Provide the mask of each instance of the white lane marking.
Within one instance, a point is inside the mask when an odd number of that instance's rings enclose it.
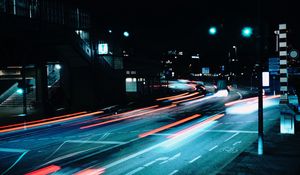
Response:
[[[202,157],[202,155],[201,155],[199,156],[198,156],[190,161],[189,162],[189,163],[193,163],[194,162]]]
[[[125,175],[132,175],[144,169],[144,167],[139,167],[137,168],[132,171],[131,171]]]
[[[45,159],[46,160],[52,157],[65,143],[81,143],[81,144],[85,143],[89,143],[104,144],[126,144],[127,142],[111,141],[97,141],[81,140],[66,140],[68,141],[64,141],[52,154]]]
[[[135,153],[123,158],[111,163],[106,165],[106,166],[103,167],[106,169],[108,169],[112,167],[122,163],[126,161],[136,157],[152,150],[164,144],[167,141],[163,142],[148,148]],[[135,140],[137,140],[141,139],[139,138],[137,139]]]
[[[233,138],[234,137],[240,133],[238,132],[234,134],[225,140],[224,142],[226,142]]]
[[[208,150],[211,151],[217,148],[218,146],[219,145],[215,145],[215,146]]]
[[[173,175],[178,172],[178,170],[174,170],[174,171],[169,174],[169,175]]]
[[[0,148],[0,151],[3,152],[8,152],[12,153],[10,152],[18,153],[22,153],[14,163],[1,174],[2,175],[4,175],[5,174],[13,168],[25,155],[26,154],[30,151],[28,150],[22,149],[6,148]]]
[[[250,131],[236,130],[206,130],[206,132],[217,132],[232,133],[237,133],[235,132],[242,133],[256,134],[259,132],[255,131]]]
[[[170,158],[160,163],[161,164],[159,165],[164,164],[170,161],[174,160],[182,155],[180,154],[182,153],[179,153]]]
[[[182,155],[180,154],[182,153],[179,153],[175,155],[172,157],[168,159],[170,160],[174,160]]]
[[[147,167],[157,162],[158,161],[166,160],[169,158],[167,157],[159,157],[161,158],[157,158],[157,159],[150,162],[144,165],[144,167]]]
[[[237,145],[238,144],[242,143],[242,141],[238,141],[234,143],[233,146]]]

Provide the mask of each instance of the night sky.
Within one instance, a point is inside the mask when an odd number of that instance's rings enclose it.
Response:
[[[248,25],[255,28],[257,19],[257,1],[249,1],[234,0],[220,1],[214,0],[206,1],[202,0],[192,1],[187,0],[177,1],[162,0],[142,1],[121,1],[111,0],[104,2],[88,0],[81,3],[94,14],[94,27],[99,28],[99,32],[107,32],[108,29],[112,29],[116,33],[121,33],[122,29],[130,32],[130,44],[134,47],[137,54],[144,55],[158,55],[163,51],[171,49],[175,49],[198,52],[203,58],[213,58],[209,60],[222,60],[228,52],[232,45],[237,45],[241,55],[253,55],[253,39],[244,40],[239,33],[242,27]],[[263,22],[268,33],[268,38],[275,38],[273,32],[277,27],[278,23],[283,22],[287,22],[293,34],[291,40],[294,47],[299,48],[299,35],[295,31],[300,31],[299,28],[297,13],[300,7],[296,3],[296,1],[288,0],[283,1],[263,0],[262,8]],[[208,35],[208,28],[213,24],[219,28],[218,36],[212,37]],[[270,43],[271,50],[274,43]]]

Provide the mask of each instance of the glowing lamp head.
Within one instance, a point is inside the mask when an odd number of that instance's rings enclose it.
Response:
[[[246,38],[247,38],[251,37],[253,33],[253,29],[250,27],[244,27],[242,30],[242,36]]]
[[[55,69],[60,70],[61,69],[61,65],[59,64],[55,64],[54,68],[55,66]]]
[[[125,31],[124,31],[123,35],[126,37],[129,37],[129,32]]]
[[[22,95],[24,92],[24,90],[20,88],[19,89],[18,88],[16,92],[18,93],[16,94]]]
[[[209,30],[209,34],[212,35],[216,35],[217,34],[217,30],[216,27],[210,27]]]

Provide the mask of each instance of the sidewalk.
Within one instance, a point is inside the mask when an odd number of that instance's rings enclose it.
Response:
[[[232,175],[256,174],[263,175],[268,175],[272,174],[277,175],[287,175],[300,174],[300,135],[299,131],[294,135],[280,134],[280,125],[279,121],[276,121],[276,125],[272,128],[265,134],[264,149],[264,155],[260,156],[257,155],[257,142],[254,143],[244,151],[230,163],[221,170],[218,174],[223,175],[227,174]]]

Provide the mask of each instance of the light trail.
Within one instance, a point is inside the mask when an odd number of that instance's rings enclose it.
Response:
[[[156,108],[160,106],[158,105],[153,105],[153,106],[141,108],[134,110],[121,113],[109,115],[104,117],[93,119],[81,122],[75,123],[74,125],[82,124],[87,123],[89,123],[95,121],[106,119],[108,119],[124,115],[136,112],[140,112],[140,111]]]
[[[38,123],[27,125],[26,128],[31,128],[45,125],[50,124],[61,122],[62,122],[66,121],[80,118],[88,116],[95,115],[103,113],[103,111],[98,111],[96,112],[88,113],[80,115],[67,118],[60,119],[56,120],[49,121]],[[16,127],[5,129],[0,130],[0,133],[10,132],[14,131],[23,130],[24,128],[24,126],[20,126]]]
[[[187,95],[184,96],[171,98],[168,100],[173,101],[174,101],[186,98],[194,96],[199,94],[201,92],[194,92],[194,93]]]
[[[199,99],[205,96],[203,95],[195,97],[194,97],[182,100],[174,102],[172,103],[176,104],[188,101]]]
[[[183,96],[189,94],[188,92],[186,93],[185,93],[177,95],[165,97],[156,99],[156,101],[166,100],[167,99],[177,97]]]
[[[87,129],[93,127],[102,125],[111,123],[124,120],[127,119],[133,118],[139,116],[147,114],[152,113],[166,109],[172,108],[177,106],[175,105],[170,105],[170,106],[158,108],[158,109],[153,110],[142,113],[137,114],[121,118],[114,119],[98,123],[85,126],[79,128],[82,129]]]
[[[46,167],[30,172],[24,175],[46,175],[57,172],[58,171],[62,168],[61,167],[56,165],[51,165]]]
[[[98,169],[86,169],[76,173],[73,175],[100,175],[104,173],[105,171],[105,169],[104,168],[100,168]]]
[[[245,99],[241,100],[238,100],[226,103],[225,102],[225,106],[229,106],[244,102],[251,102],[251,101],[254,103],[258,101],[258,97],[253,97]],[[274,96],[263,96],[264,99],[270,99],[279,98],[280,96],[281,95],[276,95]],[[252,101],[253,99],[255,101]]]
[[[214,121],[224,116],[224,114],[218,114],[199,123],[190,127],[180,131],[174,134],[167,136],[167,138],[174,138],[178,137],[182,135],[184,135],[188,133],[201,127],[207,123]]]
[[[88,113],[85,111],[81,112],[79,112],[65,115],[53,117],[44,119],[37,120],[24,123],[27,125],[28,124],[38,123],[46,121],[58,119],[62,118],[69,117],[73,116]],[[15,127],[16,126],[21,126],[25,124],[23,123],[16,123],[18,124],[13,124],[4,126],[0,126],[0,129],[7,128]]]
[[[178,121],[167,125],[161,127],[150,131],[144,133],[139,135],[139,138],[147,137],[148,136],[164,130],[166,130],[172,127],[179,125],[188,121],[192,120],[201,116],[200,114],[197,114],[193,115],[184,119]]]

